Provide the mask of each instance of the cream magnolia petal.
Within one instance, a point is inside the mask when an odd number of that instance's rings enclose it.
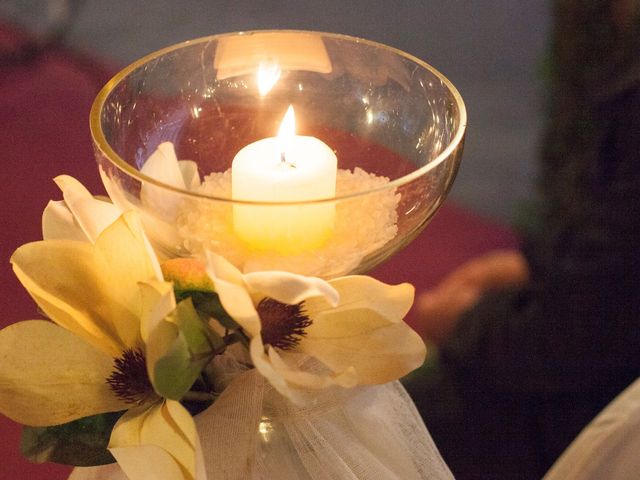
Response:
[[[151,238],[160,238],[168,244],[176,244],[182,240],[176,232],[175,226],[166,222],[159,220],[156,215],[143,210],[137,210],[141,217],[145,230]],[[111,179],[100,165],[99,173],[104,186],[110,198],[118,208],[122,211],[136,210],[137,206],[133,204],[120,187],[118,187],[116,182]],[[145,234],[145,244],[150,255],[157,259],[163,259],[164,255],[161,251],[155,252]],[[161,274],[158,264],[157,268],[156,277],[160,280]]]
[[[222,257],[211,252],[206,252],[207,265],[206,270],[213,283],[222,305],[229,315],[245,329],[252,336],[258,336],[260,331],[260,319],[247,289],[241,273],[230,263]]]
[[[330,311],[330,314],[362,310],[374,311],[391,322],[400,322],[410,310],[413,302],[415,290],[413,286],[407,283],[396,285],[389,285],[367,276],[347,276],[328,281],[338,292],[340,296],[340,301],[337,307],[333,307],[321,297],[307,299],[306,306],[307,312],[312,316]],[[336,335],[344,335],[338,331]]]
[[[107,412],[123,410],[129,407],[115,396],[106,382],[113,369],[113,359],[80,339],[68,331],[48,321],[32,320],[14,324],[0,331],[0,412],[19,423],[34,426],[45,426],[61,424],[86,416]]]
[[[68,480],[129,480],[133,478],[142,478],[149,480],[166,478],[166,473],[175,474],[178,479],[182,473],[171,456],[158,447],[152,446],[128,447],[120,449],[112,449],[121,462],[129,465],[130,477],[126,475],[118,463],[93,467],[75,467]],[[196,480],[206,480],[206,469],[202,450],[199,446],[196,450],[197,461],[196,472]],[[160,458],[159,462],[150,461],[150,465],[140,461],[141,458],[146,459],[155,459]]]
[[[144,164],[140,170],[141,173],[170,186],[181,189],[185,189],[185,184],[182,172],[180,168],[173,144],[170,142],[162,142]]]
[[[176,306],[176,302],[172,283],[168,282],[150,281],[148,282],[139,282],[139,286],[141,295],[142,309],[140,320],[140,325],[141,337],[146,345],[151,333],[165,317],[175,310]]]
[[[100,233],[120,216],[120,211],[116,206],[108,202],[97,199],[76,179],[67,175],[62,175],[53,179],[62,191],[65,203],[73,215],[75,220],[90,241],[94,242]]]
[[[153,238],[160,238],[168,244],[178,244],[181,240],[176,231],[175,226],[169,223],[159,220],[156,214],[151,214],[143,210],[137,210],[141,217],[146,232]],[[123,191],[108,175],[100,165],[99,171],[102,182],[110,198],[114,203],[122,212],[132,210],[136,210],[136,205],[134,205]],[[146,235],[144,241],[150,256],[162,257],[162,252],[154,252],[154,251]],[[157,279],[161,279],[161,273],[158,268],[156,275]]]
[[[307,329],[307,336],[303,338],[298,346],[298,350],[316,358],[333,370],[339,371],[349,366],[355,369],[359,384],[379,384],[398,379],[423,364],[426,354],[426,347],[421,337],[403,322],[398,323],[390,322],[372,311],[362,311],[358,312],[344,312],[333,315],[326,315],[319,319],[314,319],[314,323]],[[342,331],[349,334],[340,337],[335,335],[335,331]],[[331,332],[330,335],[322,335],[321,332]],[[345,329],[347,323],[351,324]]]
[[[187,160],[182,160],[177,162],[183,179],[184,185],[187,190],[195,190],[199,186],[201,182],[198,170],[197,163],[193,161]]]
[[[286,304],[296,304],[311,297],[322,297],[329,305],[334,306],[338,304],[340,297],[336,289],[327,282],[319,278],[300,275],[287,272],[274,271],[253,272],[245,274],[244,279],[249,288],[252,293],[256,292],[265,297],[269,297]]]
[[[171,455],[160,447],[153,445],[140,445],[142,446],[114,447],[109,449],[125,474],[128,480],[190,480],[190,478]]]
[[[139,282],[142,304],[142,312],[140,320],[140,333],[145,346],[145,357],[148,377],[155,389],[156,383],[155,368],[157,361],[166,354],[177,334],[175,326],[167,324],[164,319],[177,308],[172,284],[168,282],[151,281],[151,282]]]
[[[184,181],[172,143],[164,142],[158,146],[151,156],[147,160],[141,169],[141,173],[172,187],[184,190],[185,186]],[[157,217],[162,218],[163,222],[155,222],[149,225],[154,228],[172,223],[177,211],[178,204],[182,200],[174,192],[143,181],[140,194],[142,204],[150,210],[154,211]]]
[[[127,211],[119,217],[117,221],[102,232],[96,242],[96,248],[104,257],[110,260],[114,270],[122,274],[122,278],[130,279],[134,282],[152,280],[164,281],[159,262],[145,234],[141,220],[137,213],[133,211]]]
[[[253,362],[256,369],[279,393],[288,398],[293,402],[299,405],[304,404],[304,397],[298,394],[295,389],[291,388],[283,376],[272,365],[268,355],[265,353],[265,349],[262,341],[259,335],[253,337],[250,343],[250,354]]]
[[[121,468],[117,463],[116,463],[91,467],[75,467],[67,480],[128,480]]]
[[[281,394],[296,404],[303,405],[313,397],[311,390],[321,389],[333,386],[351,387],[356,384],[355,370],[348,368],[338,374],[322,374],[303,371],[298,368],[292,367],[285,362],[274,348],[268,346],[268,353],[266,353],[261,339],[258,335],[252,339],[250,345],[250,354],[256,370]]]
[[[190,414],[176,401],[167,400],[145,408],[132,409],[123,415],[114,427],[109,444],[109,449],[131,480],[145,480],[149,478],[156,478],[163,480],[174,480],[179,479],[192,480],[196,478],[196,449],[198,442],[195,424]],[[154,476],[145,475],[145,469],[139,469],[140,462],[147,467],[157,462],[165,468],[154,470]],[[143,451],[149,456],[142,463],[139,456]]]
[[[108,266],[95,256],[93,246],[88,243],[64,240],[49,240],[22,245],[16,250],[11,258],[14,271],[20,281],[47,316],[63,327],[71,331],[95,347],[114,357],[118,357],[127,346],[121,340],[112,322],[114,318],[119,322],[137,323],[137,319],[128,311],[120,308],[112,308],[108,293],[110,289],[104,282],[103,275]]]
[[[205,251],[206,261],[206,270],[209,275],[214,281],[217,279],[226,281],[226,282],[235,284],[239,286],[245,287],[244,279],[242,274],[236,267],[223,257],[210,251]]]
[[[196,455],[195,462],[195,480],[207,480],[207,474],[206,470],[204,453],[202,447],[200,440],[198,436],[196,436],[196,442],[195,451]]]
[[[42,231],[43,239],[47,240],[54,239],[63,239],[89,242],[89,240],[86,235],[75,221],[73,215],[66,205],[65,201],[50,201],[43,212],[42,219]]]
[[[122,351],[139,343],[140,333],[141,297],[137,282],[156,278],[157,260],[147,252],[141,226],[133,212],[127,212],[101,233],[94,246],[80,242],[60,240],[50,240],[23,245],[12,256],[14,271],[27,290],[50,318],[116,358]]]
[[[228,314],[253,337],[259,335],[260,331],[260,320],[251,298],[245,288],[236,285],[219,279],[213,279],[216,291],[219,296],[220,302]]]
[[[272,365],[276,371],[278,371],[289,384],[310,389],[321,389],[336,385],[347,388],[353,387],[357,384],[356,373],[353,367],[347,366],[340,370],[336,369],[333,373],[317,373],[300,369],[287,363],[278,352],[277,350],[269,346],[268,349],[268,355]]]
[[[153,254],[149,252],[149,248],[139,218],[133,211],[125,213],[99,236],[95,244],[95,256],[106,266],[101,273],[104,285],[103,292],[109,299],[109,306],[114,310],[125,311],[136,320],[127,322],[127,317],[112,316],[114,327],[125,345],[130,346],[136,346],[140,337],[140,325],[139,320],[143,312],[141,293],[138,286],[139,282],[158,280],[162,279],[159,263]]]
[[[118,186],[116,181],[112,180],[101,165],[99,165],[99,173],[103,184],[108,195],[111,200],[120,210],[122,212],[134,209],[135,205],[130,200],[120,187]]]
[[[312,298],[306,303],[307,311],[313,323],[305,329],[306,335],[298,346],[298,350],[315,357],[334,371],[339,371],[352,365],[358,374],[358,384],[377,384],[395,380],[423,364],[426,353],[426,348],[420,336],[402,321],[413,301],[414,289],[410,284],[387,285],[370,277],[360,276],[350,276],[329,281],[340,292],[341,300],[337,308],[331,308],[322,298]]]
[[[180,245],[183,239],[178,233],[172,216],[169,221],[163,221],[157,216],[154,209],[151,208],[147,210],[138,211],[144,226],[145,233],[149,239],[146,243],[150,252],[154,252],[156,258],[161,262],[169,258],[168,250],[160,249],[154,251],[152,246],[153,244]]]

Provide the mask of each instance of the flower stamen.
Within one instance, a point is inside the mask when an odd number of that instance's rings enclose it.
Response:
[[[138,349],[128,349],[123,352],[121,357],[114,359],[114,369],[110,376],[105,380],[116,396],[127,403],[142,405],[151,396],[155,394],[153,387],[148,376],[145,357],[142,351]]]
[[[286,304],[270,298],[265,298],[259,302],[256,308],[262,323],[261,334],[263,343],[282,350],[291,350],[295,348],[306,334],[305,329],[311,325],[312,321],[308,316],[304,308],[304,301],[297,304]]]

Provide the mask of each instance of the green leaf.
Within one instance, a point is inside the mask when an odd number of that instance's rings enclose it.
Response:
[[[52,462],[61,464],[79,466],[93,466],[114,463],[114,459],[107,449],[112,429],[116,422],[123,412],[116,412],[97,415],[83,418],[61,425],[46,427],[33,427],[25,426],[22,431],[21,444],[21,453],[30,461],[34,463]]]
[[[223,327],[229,330],[236,330],[240,328],[239,324],[226,312],[221,303],[217,293],[209,291],[181,290],[175,292],[178,301],[188,298],[191,298],[195,308],[200,314],[206,317],[212,317],[218,321]]]
[[[154,352],[153,358],[157,358],[153,367],[154,377],[154,386],[157,392],[164,397],[175,400],[180,400],[189,390],[200,374],[202,370],[213,357],[217,353],[225,349],[225,341],[216,333],[199,317],[190,298],[179,303],[175,311],[165,320],[161,322],[147,344],[148,351]]]

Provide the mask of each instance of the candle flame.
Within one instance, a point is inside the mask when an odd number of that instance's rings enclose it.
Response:
[[[285,153],[293,141],[295,134],[295,114],[292,105],[290,105],[281,123],[278,134],[278,139],[281,147],[282,157],[285,158]]]
[[[268,94],[279,80],[281,73],[281,69],[279,63],[269,62],[260,62],[257,73],[257,85],[260,96],[264,96]]]

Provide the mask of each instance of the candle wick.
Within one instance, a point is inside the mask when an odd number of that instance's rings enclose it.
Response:
[[[296,168],[296,165],[287,161],[284,151],[281,151],[281,156],[280,154],[282,164],[285,164],[292,168]]]

